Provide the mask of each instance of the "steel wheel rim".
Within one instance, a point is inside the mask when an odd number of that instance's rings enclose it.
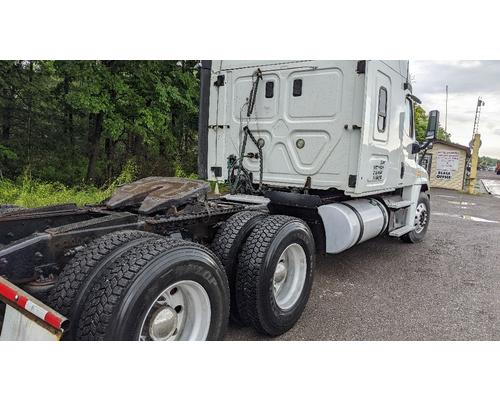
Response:
[[[428,212],[425,203],[419,203],[416,210],[415,217],[415,231],[417,234],[422,232],[424,229],[427,223],[428,219]]]
[[[143,320],[139,333],[139,340],[144,341],[163,341],[186,340],[206,340],[210,327],[211,313],[210,300],[207,292],[202,285],[197,282],[190,280],[183,280],[170,285],[158,296],[150,306]]]
[[[274,299],[279,308],[285,311],[291,309],[298,301],[302,293],[305,284],[307,271],[307,257],[303,247],[296,243],[292,243],[282,253],[275,268],[272,285]]]

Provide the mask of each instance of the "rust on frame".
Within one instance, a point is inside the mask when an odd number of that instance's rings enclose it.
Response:
[[[205,199],[210,187],[209,184],[203,181],[172,177],[148,177],[118,188],[107,202],[106,205],[108,209],[116,209],[128,207],[139,207],[140,214],[149,214],[168,209],[172,207],[178,207],[194,201],[202,201]]]

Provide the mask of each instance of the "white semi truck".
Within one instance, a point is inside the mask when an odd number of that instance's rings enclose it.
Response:
[[[227,184],[230,193],[220,197],[209,196],[207,182],[175,178],[149,177],[120,188],[105,204],[79,208],[69,205],[27,210],[4,207],[0,211],[0,298],[7,304],[3,311],[2,339],[145,340],[220,340],[224,336],[229,316],[243,325],[250,325],[263,334],[277,336],[289,330],[298,320],[308,300],[312,284],[316,253],[338,253],[378,235],[389,235],[415,244],[425,237],[430,218],[429,177],[417,161],[417,154],[426,148],[437,133],[439,112],[431,111],[426,144],[416,143],[413,106],[419,100],[412,94],[407,61],[370,61],[202,61],[200,71],[199,178]]]

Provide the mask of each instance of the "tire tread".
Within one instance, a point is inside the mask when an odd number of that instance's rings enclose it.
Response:
[[[142,272],[156,256],[180,246],[189,246],[207,251],[216,259],[212,252],[202,245],[177,239],[167,238],[163,238],[141,244],[130,249],[118,258],[94,286],[89,295],[80,320],[77,336],[78,340],[105,340],[108,327],[111,322],[115,309],[121,301],[124,294],[133,282],[138,274]],[[227,294],[230,288],[226,287]]]
[[[280,230],[284,225],[293,221],[303,221],[294,217],[283,215],[271,215],[262,221],[252,232],[245,243],[240,254],[239,261],[239,267],[236,276],[236,296],[239,312],[244,323],[251,325],[258,331],[262,333],[268,333],[263,326],[258,311],[257,303],[259,294],[258,289],[258,284],[268,250],[272,242]]]
[[[236,214],[229,218],[218,230],[215,236],[211,247],[214,252],[219,258],[226,271],[231,291],[231,316],[234,322],[242,323],[236,303],[235,290],[236,272],[238,265],[238,256],[246,240],[256,225],[266,217],[265,213],[258,211],[244,211]]]
[[[92,241],[77,251],[75,255],[62,271],[56,284],[51,290],[48,297],[48,304],[60,313],[70,319],[76,307],[81,306],[74,303],[83,285],[93,270],[99,267],[101,263],[105,258],[125,244],[137,239],[148,238],[154,239],[160,236],[148,232],[133,230],[127,230],[110,233]]]

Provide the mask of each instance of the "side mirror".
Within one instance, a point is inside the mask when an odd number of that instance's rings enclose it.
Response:
[[[439,112],[438,110],[434,110],[429,112],[429,114],[427,130],[426,135],[426,140],[432,140],[436,138],[438,129],[439,129]]]
[[[415,154],[419,153],[421,148],[419,143],[418,142],[414,142],[413,144],[412,142],[411,149],[411,154]]]

